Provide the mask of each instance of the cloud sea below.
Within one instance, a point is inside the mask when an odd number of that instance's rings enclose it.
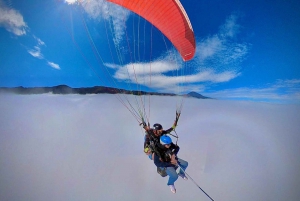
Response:
[[[128,110],[119,102],[115,95],[54,95],[50,94],[36,95],[22,95],[0,94],[0,200],[28,200],[32,201],[73,200],[120,200],[124,201],[135,200],[151,201],[156,200],[209,200],[191,180],[185,181],[179,177],[175,184],[177,191],[175,195],[171,193],[167,185],[167,180],[156,173],[156,167],[143,152],[144,133]],[[182,113],[176,131],[179,136],[178,143],[180,147],[179,157],[190,162],[186,172],[215,200],[232,201],[285,200],[300,200],[299,186],[300,152],[299,120],[300,104],[277,104],[241,101],[205,100],[185,98]],[[177,98],[171,97],[151,96],[151,112],[149,116],[151,124],[159,122],[166,128],[170,128],[174,120]],[[126,95],[129,100],[134,102],[134,96]]]

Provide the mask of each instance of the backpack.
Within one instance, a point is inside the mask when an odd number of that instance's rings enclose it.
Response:
[[[163,168],[157,167],[157,173],[161,175],[162,177],[166,177],[167,176],[166,169],[167,168]]]

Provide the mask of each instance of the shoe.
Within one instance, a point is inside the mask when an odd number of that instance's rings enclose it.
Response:
[[[185,180],[188,180],[188,178],[183,174],[177,174]]]
[[[174,185],[169,185],[170,189],[172,193],[176,193],[176,190]]]

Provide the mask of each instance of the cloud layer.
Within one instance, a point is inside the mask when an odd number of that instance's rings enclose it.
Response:
[[[29,200],[34,201],[73,200],[94,200],[127,201],[144,199],[142,201],[165,200],[179,201],[186,200],[209,200],[191,180],[185,181],[180,178],[174,183],[178,191],[175,195],[171,193],[167,185],[167,179],[159,176],[152,161],[147,158],[143,152],[143,144],[144,132],[128,111],[117,99],[115,95],[36,95],[26,96],[1,94],[0,99],[0,179],[0,200]],[[187,98],[177,127],[180,149],[179,156],[189,162],[188,173],[214,200],[246,201],[261,200],[300,200],[300,194],[297,188],[300,184],[299,171],[300,164],[299,105],[285,105],[232,101],[200,100]],[[175,117],[173,105],[176,101],[177,97],[163,97],[151,96],[151,124],[159,122],[166,127],[171,126]],[[131,103],[136,102],[133,96],[126,96]]]
[[[265,101],[269,102],[288,103],[300,103],[300,80],[295,79],[291,80],[276,80],[278,82],[262,86],[256,88],[252,87],[245,87],[230,89],[219,91],[207,91],[206,94],[208,96],[221,99],[235,99],[246,100]]]

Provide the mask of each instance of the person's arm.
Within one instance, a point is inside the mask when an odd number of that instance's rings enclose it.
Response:
[[[150,138],[148,132],[145,136],[144,144],[144,148],[146,148],[146,146],[150,144]]]
[[[171,133],[174,129],[175,131],[176,125],[177,127],[177,122],[175,121],[171,128],[167,129],[168,130],[163,130],[162,134],[166,134]]]
[[[144,120],[142,120],[142,121],[139,125],[143,127],[147,133],[150,129],[150,125],[148,121],[148,126]]]
[[[170,167],[175,166],[173,164],[169,162],[165,162],[161,161],[159,156],[156,154],[154,154],[154,158],[153,161],[154,159],[154,164],[158,167]]]
[[[180,115],[181,114],[176,112],[176,118],[171,128],[168,129],[163,131],[163,134],[167,134],[173,131],[173,129],[174,131],[177,125],[178,120],[180,116]]]
[[[173,142],[170,147],[170,149],[171,149],[173,154],[177,155],[178,151],[179,153],[180,147],[179,146],[174,144]]]
[[[150,129],[150,127],[146,125],[143,126],[143,127],[147,133]]]
[[[171,133],[174,129],[173,130],[173,125],[172,127],[166,130],[163,130],[162,135]]]

